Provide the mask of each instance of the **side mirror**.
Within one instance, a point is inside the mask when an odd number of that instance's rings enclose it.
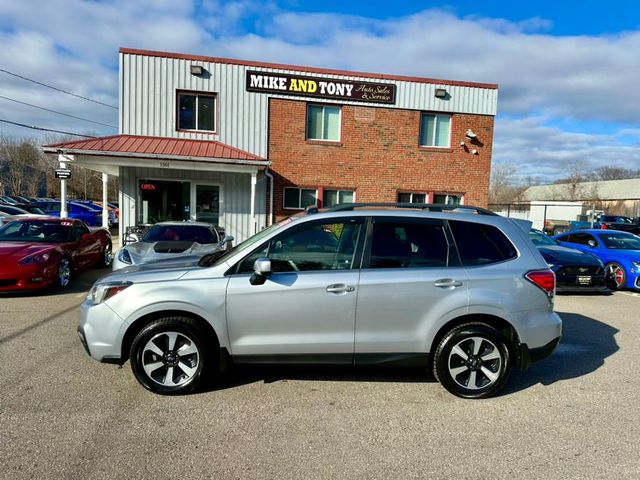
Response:
[[[589,247],[594,248],[597,246],[596,242],[593,240],[588,240],[588,242],[587,242]]]
[[[261,285],[265,283],[267,278],[271,275],[271,262],[269,258],[262,257],[264,258],[258,258],[254,263],[254,272],[250,279],[250,283],[253,285]]]
[[[232,242],[236,239],[232,236],[228,235],[222,239],[222,245],[225,245],[226,243],[226,249],[231,248],[232,244]]]

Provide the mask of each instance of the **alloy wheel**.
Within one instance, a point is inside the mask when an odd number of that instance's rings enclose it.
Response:
[[[454,382],[465,389],[474,390],[484,389],[494,384],[500,377],[500,373],[503,361],[500,351],[494,343],[483,337],[474,336],[463,339],[454,345],[449,354],[447,366],[450,375]]]
[[[164,387],[175,387],[184,385],[190,381],[196,373],[200,359],[200,353],[194,341],[185,334],[173,331],[164,331],[153,336],[145,345],[142,352],[142,368],[150,380]]]
[[[69,260],[67,258],[63,258],[60,262],[58,270],[58,282],[60,287],[66,287],[70,282],[71,272],[71,268]]]
[[[624,271],[619,265],[615,264],[610,264],[606,266],[606,274],[612,278],[615,283],[616,288],[620,288],[623,286],[624,278]]]

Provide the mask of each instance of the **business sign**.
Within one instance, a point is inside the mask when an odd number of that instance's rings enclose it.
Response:
[[[255,71],[246,71],[246,90],[250,92],[269,93],[352,101],[377,103],[394,104],[396,95],[396,85],[387,83],[376,83],[325,78]]]
[[[71,170],[69,169],[57,168],[55,171],[55,178],[62,179],[70,179],[71,177]]]

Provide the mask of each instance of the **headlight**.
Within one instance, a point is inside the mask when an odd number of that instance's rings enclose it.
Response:
[[[34,263],[40,263],[40,264],[44,263],[49,260],[50,256],[50,253],[36,253],[38,254],[31,255],[24,258],[19,261],[19,264],[24,265]]]
[[[110,282],[106,283],[95,283],[86,298],[96,305],[101,303],[114,296],[122,291],[132,285],[132,282]]]
[[[640,261],[631,261],[632,264],[635,268],[640,270]]]
[[[118,256],[118,258],[121,262],[131,264],[133,263],[130,255],[127,249],[123,248],[120,252]]]

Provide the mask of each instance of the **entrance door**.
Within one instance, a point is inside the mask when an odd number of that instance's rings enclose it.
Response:
[[[220,186],[216,185],[196,184],[192,190],[192,212],[191,217],[195,220],[209,223],[216,225],[220,225]]]

